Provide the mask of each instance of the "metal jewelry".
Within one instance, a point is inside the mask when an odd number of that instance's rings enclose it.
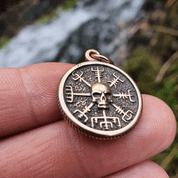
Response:
[[[131,77],[118,67],[114,66],[112,61],[108,58],[102,55],[97,51],[93,49],[88,49],[85,54],[85,57],[87,61],[79,64],[70,69],[63,77],[59,84],[57,94],[59,106],[66,120],[75,128],[80,132],[87,136],[99,139],[111,139],[119,137],[125,134],[134,128],[138,121],[141,113],[142,107],[142,99],[140,91]]]

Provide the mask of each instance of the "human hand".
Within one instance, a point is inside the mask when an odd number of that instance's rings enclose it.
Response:
[[[115,140],[99,140],[88,138],[77,132],[64,121],[58,107],[56,96],[56,92],[59,81],[65,72],[74,65],[69,64],[49,63],[44,63],[16,69],[14,68],[6,68],[0,69],[0,123],[0,177],[13,178],[19,177],[28,178],[28,177],[43,178],[63,177],[86,178],[104,177],[111,178],[138,178],[140,177],[163,178],[169,177],[161,167],[146,159],[164,150],[170,145],[174,138],[176,131],[176,124],[174,115],[168,106],[162,101],[152,96],[143,95],[143,109],[139,123],[133,130],[124,136]]]

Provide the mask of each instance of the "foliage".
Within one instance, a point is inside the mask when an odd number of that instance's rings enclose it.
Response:
[[[177,37],[178,31],[174,30],[174,26],[178,25],[178,21],[174,21],[171,25],[171,23],[176,16],[172,11],[178,11],[178,1],[165,13],[164,19],[162,19],[161,24],[163,27],[159,28],[155,28],[155,32],[152,37],[149,45],[144,48],[135,50],[131,55],[127,63],[123,68],[136,82],[141,92],[146,94],[150,94],[159,98],[168,104],[173,111],[178,120],[178,54],[178,39]],[[178,174],[178,132],[176,138],[171,146],[161,153],[151,158],[152,161],[154,161],[164,168],[170,176],[174,176]],[[162,69],[163,73],[158,83],[156,80]],[[162,30],[159,29],[164,29],[164,33]]]
[[[136,82],[138,86],[141,91],[141,93],[150,94],[159,98],[166,102],[171,108],[174,112],[174,110],[178,104],[176,88],[178,87],[177,83],[178,77],[177,79],[178,73],[178,65],[172,64],[170,68],[167,72],[167,74],[161,83],[157,84],[155,81],[156,76],[158,73],[161,67],[155,60],[150,57],[148,52],[144,49],[136,49],[138,50],[134,51],[127,63],[123,66],[123,70],[125,70]]]
[[[142,38],[150,38],[150,43],[146,46],[142,46],[142,49],[137,49],[131,53],[128,61],[124,64],[123,69],[134,79],[142,93],[153,95],[159,98],[168,104],[173,111],[176,117],[176,121],[178,118],[178,29],[178,1],[174,0],[167,0],[166,4],[162,11],[152,11],[145,21],[140,25],[146,28],[140,27]],[[177,177],[178,173],[178,131],[176,137],[174,141],[171,146],[161,153],[152,157],[150,160],[154,161],[165,169],[171,178]],[[151,37],[145,35],[153,33]]]
[[[3,45],[4,47],[9,41],[10,40],[9,37],[5,36],[2,36],[0,39],[0,49]]]
[[[150,57],[147,51],[142,49],[136,49],[138,50],[134,51],[129,60],[124,64],[123,69],[125,71],[132,77],[139,87],[142,93],[149,94],[152,92],[155,87],[154,79],[157,73],[159,68],[155,61],[152,59]]]
[[[134,80],[137,83],[138,87],[143,94],[149,94],[155,96],[159,98],[168,104],[175,114],[177,117],[178,115],[178,64],[177,60],[170,66],[163,79],[160,83],[155,83],[155,79],[158,74],[159,70],[161,69],[161,65],[153,59],[149,53],[149,51],[145,49],[137,49],[131,54],[129,59],[123,66],[123,70],[127,72]],[[152,161],[154,161],[160,165],[164,164],[165,165],[166,163],[166,170],[170,175],[174,175],[175,173],[175,167],[177,166],[171,166],[174,161],[178,160],[178,153],[176,152],[175,151],[173,157],[171,151],[176,147],[177,149],[177,144],[176,139],[173,144],[163,152],[151,158]],[[172,160],[169,159],[169,162],[165,163],[165,158],[172,156]]]
[[[72,8],[75,6],[76,2],[76,0],[67,0],[64,6],[62,6],[63,9],[67,9]]]

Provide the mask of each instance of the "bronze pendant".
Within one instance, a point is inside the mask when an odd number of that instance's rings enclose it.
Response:
[[[88,62],[84,62],[77,65],[70,69],[63,77],[59,85],[57,94],[59,106],[64,116],[70,124],[82,133],[93,138],[106,139],[116,138],[120,136],[125,134],[134,128],[138,121],[141,113],[142,107],[142,98],[139,90],[135,83],[128,74],[127,74],[119,68],[113,65],[113,62],[105,56],[100,55],[98,51],[91,49],[86,52],[85,57]]]

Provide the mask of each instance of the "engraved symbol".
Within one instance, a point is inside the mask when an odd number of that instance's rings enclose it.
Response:
[[[82,100],[84,101],[81,100],[74,104],[74,106],[77,106],[81,104],[82,106],[86,104],[87,100],[88,99]]]
[[[120,120],[120,118],[116,117],[114,119],[113,117],[113,122],[116,123],[118,122],[118,125],[116,126],[121,127],[122,127]]]
[[[108,103],[108,102],[112,102],[112,94],[111,89],[108,85],[101,83],[95,83],[92,87],[92,101],[98,103],[98,108],[102,108],[105,109],[109,108]]]
[[[68,105],[70,111],[74,116],[77,119],[82,123],[89,127],[100,130],[116,130],[120,128],[124,127],[133,119],[134,115],[136,109],[129,106],[129,102],[133,106],[136,101],[135,95],[135,91],[136,90],[132,89],[133,85],[129,84],[129,79],[126,83],[127,78],[122,75],[121,73],[117,72],[110,72],[114,70],[107,69],[102,66],[96,66],[92,65],[84,69],[74,70],[69,78],[69,83],[65,87],[65,93],[66,103],[73,103]],[[127,109],[123,107],[121,100],[127,100]],[[120,87],[116,87],[119,82],[124,83]],[[90,100],[92,103],[87,104]],[[109,83],[105,84],[107,80]],[[123,89],[119,88],[123,86]],[[88,75],[89,71],[91,73]],[[103,77],[106,76],[106,78]]]
[[[76,78],[71,77],[73,78],[72,79],[76,81],[77,80],[79,79],[79,81],[83,81],[84,83],[90,87],[91,87],[91,84],[89,83],[82,77],[83,73],[81,70],[80,73],[81,74],[75,73],[76,74],[72,73],[73,76],[76,76]]]
[[[114,97],[118,97],[124,99],[125,99],[129,98],[130,102],[135,102],[135,100],[131,100],[133,99],[130,97],[134,96],[130,94],[131,90],[128,90],[128,93],[119,93],[118,91],[118,94],[113,94]]]
[[[104,120],[99,123],[100,128],[104,127],[104,128],[108,130],[109,128],[109,124],[111,128],[113,128],[113,124],[112,121],[108,121],[108,119],[113,120],[115,124],[118,120],[118,126],[121,127],[120,121],[118,117],[116,117],[106,116],[106,112],[107,111],[103,110],[103,116],[95,117],[91,117],[91,125],[92,129],[94,126],[94,122],[97,123],[98,123],[98,120]]]
[[[90,103],[90,105],[89,106],[85,106],[83,110],[84,111],[81,111],[78,109],[75,110],[74,113],[78,112],[81,113],[77,116],[80,118],[85,117],[85,118],[84,122],[88,121],[88,117],[86,116],[86,112],[87,114],[90,110],[91,112],[91,108],[94,104],[95,103]]]
[[[65,88],[66,92],[67,97],[66,95],[67,100],[66,101],[70,103],[72,103],[74,98],[74,94],[76,96],[91,96],[91,93],[75,93],[73,92],[73,88],[70,86],[66,86],[66,90]]]
[[[96,70],[94,69],[92,68],[94,67],[91,67],[91,71],[94,71],[95,73],[95,77],[98,78],[98,82],[101,83],[101,79],[102,75],[101,77],[101,72],[104,72],[104,67],[103,69],[99,69],[98,66]]]
[[[115,111],[119,114],[123,114],[122,118],[121,119],[125,122],[129,121],[132,117],[133,112],[131,110],[127,110],[126,113],[121,107],[114,104],[111,104],[117,109]]]
[[[111,81],[107,81],[111,83],[109,86],[112,87],[114,85],[116,89],[116,85],[118,82],[119,81],[123,83],[125,80],[126,79],[122,80],[121,81],[120,76],[116,76],[115,72],[113,75],[115,78]]]

